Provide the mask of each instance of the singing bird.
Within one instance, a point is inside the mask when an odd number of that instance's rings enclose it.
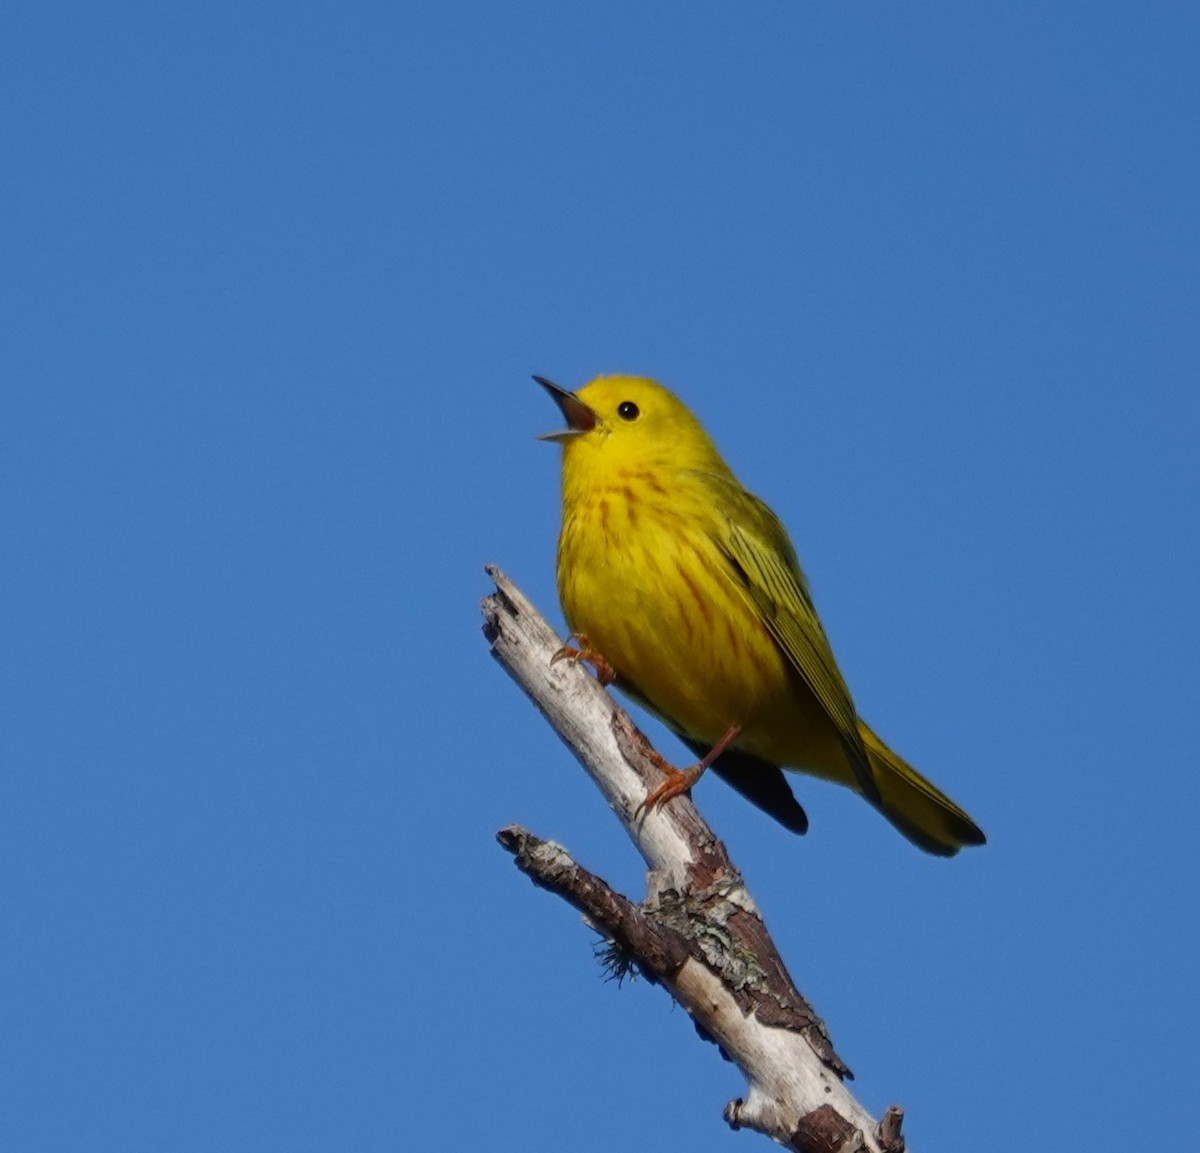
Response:
[[[821,625],[793,547],[776,514],[739,483],[696,418],[674,394],[649,378],[600,376],[575,393],[535,375],[559,406],[568,428],[542,437],[562,447],[562,523],[557,552],[557,586],[572,642],[556,655],[583,660],[667,723],[702,760],[685,771],[663,766],[668,778],[644,802],[649,809],[690,788],[708,767],[790,830],[803,834],[809,824],[781,769],[795,769],[848,786],[862,795],[914,844],[933,854],[952,857],[962,846],[984,844],[984,834],[963,810],[890,749],[859,716]]]

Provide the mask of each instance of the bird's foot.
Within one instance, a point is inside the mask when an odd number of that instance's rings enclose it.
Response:
[[[551,656],[550,665],[554,664],[561,660],[577,663],[582,662],[592,667],[599,683],[606,687],[614,682],[616,678],[615,672],[603,655],[593,648],[585,634],[572,632],[568,637],[566,642]],[[572,641],[578,641],[578,647],[572,646]]]
[[[702,760],[685,769],[678,769],[672,766],[659,754],[651,748],[650,755],[656,766],[664,775],[666,779],[650,792],[635,811],[634,819],[683,793],[688,792],[718,757],[725,752],[742,731],[742,725],[736,724],[730,727]]]
[[[646,796],[635,811],[634,816],[635,821],[655,808],[683,793],[687,793],[703,774],[707,766],[698,763],[685,769],[678,769],[668,763],[655,752],[652,757],[666,778]]]

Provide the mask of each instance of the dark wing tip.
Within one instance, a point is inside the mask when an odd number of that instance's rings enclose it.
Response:
[[[749,801],[771,816],[791,832],[801,836],[808,831],[809,823],[806,813],[794,796],[782,769],[753,755],[736,750],[728,750],[712,764],[711,770]],[[699,756],[704,756],[709,750],[701,743],[685,740],[686,744]]]

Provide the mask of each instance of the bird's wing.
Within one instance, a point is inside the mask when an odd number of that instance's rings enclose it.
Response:
[[[745,752],[730,748],[723,753],[710,765],[710,770],[752,803],[778,821],[791,832],[802,835],[808,831],[808,819],[806,813],[793,794],[784,772],[777,766]],[[698,742],[679,734],[681,739],[699,758],[708,755],[711,746],[703,742]]]
[[[764,503],[745,491],[733,506],[745,509],[746,516],[727,520],[719,545],[729,560],[747,596],[780,647],[837,728],[844,749],[864,796],[877,806],[882,802],[859,731],[857,712],[815,610],[795,553],[780,522]]]

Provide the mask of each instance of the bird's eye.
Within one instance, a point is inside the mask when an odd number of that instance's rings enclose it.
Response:
[[[624,401],[619,406],[617,410],[619,416],[626,421],[633,421],[637,419],[640,414],[638,406],[633,401]]]

